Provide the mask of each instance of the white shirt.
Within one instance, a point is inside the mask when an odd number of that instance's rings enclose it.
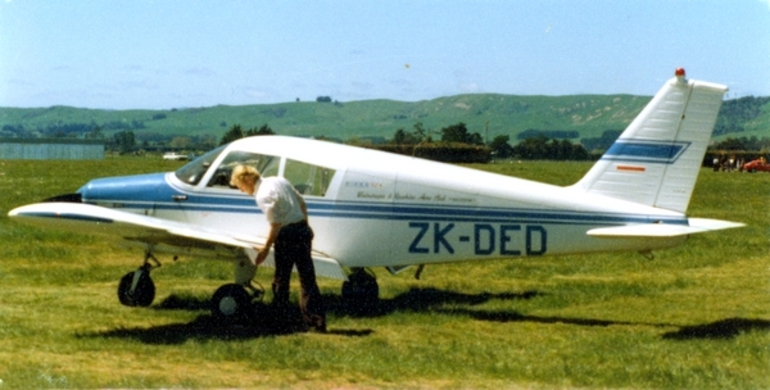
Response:
[[[304,220],[305,218],[301,205],[300,195],[286,179],[279,177],[268,177],[266,178],[261,178],[258,184],[258,188],[255,194],[256,203],[266,216],[269,223],[279,223],[285,226],[294,223]]]

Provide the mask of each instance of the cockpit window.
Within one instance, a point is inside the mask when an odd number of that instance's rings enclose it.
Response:
[[[207,185],[209,187],[222,187],[233,188],[230,184],[232,170],[238,165],[247,165],[252,166],[258,170],[265,177],[278,175],[280,163],[280,157],[267,155],[258,154],[240,151],[234,151],[228,154],[213,174]]]
[[[325,196],[330,183],[334,175],[335,171],[331,169],[302,162],[289,159],[287,159],[285,169],[284,176],[302,195]]]
[[[175,174],[179,180],[191,185],[197,185],[207,170],[225,147],[226,145],[212,150],[201,156],[177,170]]]

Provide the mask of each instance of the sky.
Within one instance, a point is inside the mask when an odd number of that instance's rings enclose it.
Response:
[[[653,95],[678,67],[685,68],[689,78],[725,84],[730,88],[727,97],[770,96],[770,0],[540,0],[364,0],[265,0],[183,0],[0,0],[0,107],[45,107],[56,105],[105,109],[163,109],[308,101],[324,95],[341,102],[378,99],[417,101],[468,93],[494,93],[516,95],[624,94]]]

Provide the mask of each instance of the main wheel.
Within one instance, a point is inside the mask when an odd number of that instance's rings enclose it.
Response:
[[[342,297],[346,304],[355,311],[360,313],[369,312],[375,308],[379,301],[379,288],[375,276],[364,268],[355,268],[349,277],[347,281],[342,284]]]
[[[234,284],[228,284],[220,287],[214,294],[212,300],[212,315],[219,320],[225,320],[242,318],[250,313],[251,306],[251,297],[242,285]]]
[[[121,279],[117,290],[119,301],[124,305],[132,307],[138,306],[141,307],[147,307],[153,302],[155,295],[155,286],[150,276],[150,270],[143,267],[128,273]]]

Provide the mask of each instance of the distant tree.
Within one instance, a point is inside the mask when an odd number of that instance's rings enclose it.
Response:
[[[102,134],[101,129],[99,126],[95,126],[90,132],[85,134],[85,138],[88,139],[103,139],[104,137],[103,132]]]
[[[245,137],[254,136],[269,135],[273,135],[276,133],[266,124],[265,124],[258,128],[254,128],[244,131],[239,123],[232,126],[230,130],[224,135],[220,141],[219,145],[223,145]]]
[[[412,133],[408,133],[402,129],[398,129],[394,135],[392,143],[398,145],[414,145],[420,142],[419,137]]]
[[[402,128],[397,130],[394,135],[392,140],[388,142],[396,145],[415,145],[429,143],[433,141],[430,135],[431,131],[425,128],[421,122],[416,122],[413,126],[414,130],[411,132],[406,131]]]
[[[510,138],[508,135],[499,135],[494,138],[490,144],[489,147],[498,158],[510,158],[513,154],[513,147],[509,144]]]
[[[478,133],[469,133],[465,123],[460,122],[460,123],[441,129],[442,135],[442,141],[452,143],[463,143],[473,145],[483,145],[483,141],[481,135]]]
[[[270,135],[274,135],[275,133],[267,124],[263,124],[261,127],[257,128],[253,128],[246,131],[245,135],[248,136]]]
[[[740,151],[747,150],[746,146],[742,139],[736,138],[732,138],[728,137],[728,138],[722,141],[718,145],[718,149],[722,150],[735,151]]]
[[[133,131],[123,131],[116,133],[113,137],[117,150],[121,153],[129,153],[135,151],[136,141]]]
[[[617,139],[622,132],[622,130],[605,130],[600,137],[583,138],[581,142],[585,149],[589,151],[604,151],[610,147]]]
[[[414,130],[413,135],[418,139],[417,143],[426,142],[428,143],[432,141],[430,134],[430,130],[425,128],[422,122],[418,122],[413,125]]]
[[[329,96],[319,96],[318,98],[317,96],[316,102],[325,103],[330,103],[333,101],[331,97]]]
[[[764,136],[760,139],[755,136],[747,137],[733,138],[729,137],[721,141],[715,143],[708,148],[711,150],[733,150],[750,151],[754,152],[761,151],[770,151],[770,138]]]
[[[22,125],[15,126],[6,124],[2,128],[2,132],[14,133],[19,136],[23,135],[25,132],[24,126]]]
[[[220,141],[219,145],[224,145],[244,137],[244,133],[240,124],[234,125],[225,133]]]
[[[581,144],[573,144],[568,140],[563,140],[551,139],[541,134],[540,136],[526,139],[521,142],[513,148],[513,153],[524,159],[538,159],[561,160],[585,160],[589,158],[589,154]]]
[[[536,137],[540,135],[545,135],[546,137],[560,139],[572,139],[579,138],[580,136],[579,132],[575,131],[565,130],[546,130],[528,129],[516,135],[518,139],[521,140],[528,138]]]

